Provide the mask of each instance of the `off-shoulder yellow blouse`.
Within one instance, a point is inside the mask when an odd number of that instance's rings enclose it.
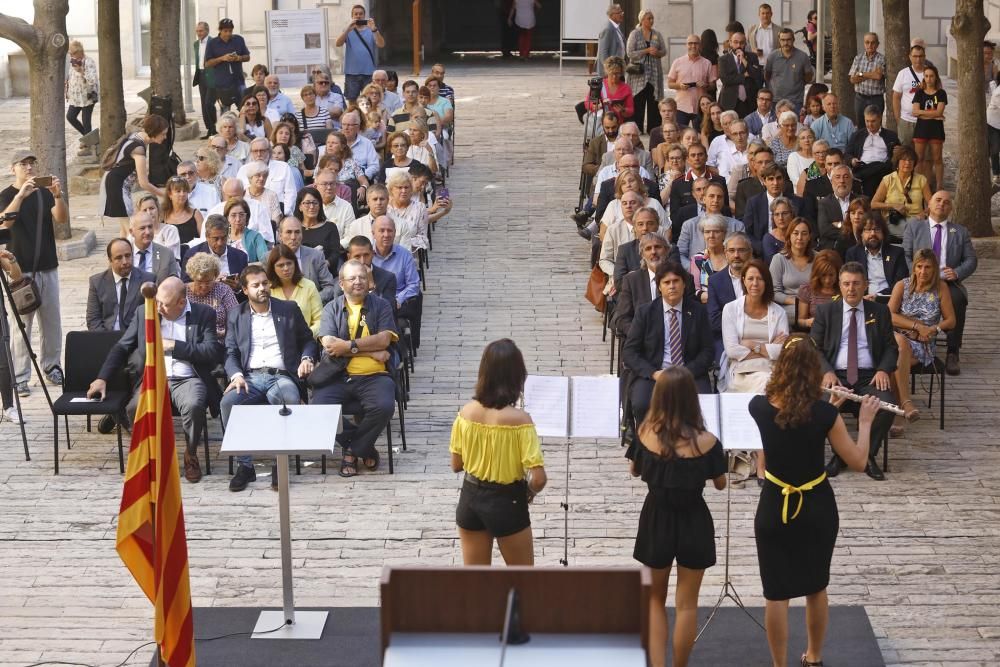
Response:
[[[459,414],[454,421],[449,448],[450,452],[460,455],[466,472],[483,481],[505,484],[513,483],[524,478],[526,469],[544,465],[540,442],[534,424],[512,425],[491,425],[470,421]]]

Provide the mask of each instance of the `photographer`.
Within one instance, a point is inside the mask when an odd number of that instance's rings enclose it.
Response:
[[[372,75],[376,67],[375,48],[385,48],[385,40],[373,18],[366,18],[366,8],[361,4],[352,6],[350,22],[335,42],[337,47],[345,46],[344,61],[345,78],[344,95],[347,100],[352,102],[356,100],[365,85],[371,82]]]
[[[596,81],[592,80],[589,84],[591,88],[591,92],[583,103],[586,110],[595,113],[602,111],[613,111],[624,121],[631,120],[634,112],[634,97],[631,89],[624,79],[625,62],[621,56],[611,56],[604,61],[603,65],[606,76],[601,83],[599,93],[595,96]]]
[[[87,135],[93,130],[91,120],[98,97],[98,71],[94,60],[86,55],[80,42],[72,39],[68,48],[68,63],[65,87],[65,95],[69,106],[66,117],[68,122],[82,135]],[[91,152],[88,147],[81,146],[78,153],[82,155]]]

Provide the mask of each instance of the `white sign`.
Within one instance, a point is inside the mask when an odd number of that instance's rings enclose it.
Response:
[[[616,438],[620,437],[618,408],[619,400],[619,379],[613,376],[601,377],[577,376],[570,378],[559,376],[538,376],[528,375],[524,390],[524,408],[532,418],[540,437],[573,438]]]
[[[759,450],[763,449],[759,430],[748,409],[748,402],[758,394],[748,393],[724,393],[720,394],[700,394],[699,398],[706,430],[710,432],[720,440],[725,450]]]
[[[278,76],[284,89],[295,89],[306,84],[315,65],[329,65],[329,44],[327,30],[327,13],[325,8],[293,10],[266,10],[266,30],[269,72]]]

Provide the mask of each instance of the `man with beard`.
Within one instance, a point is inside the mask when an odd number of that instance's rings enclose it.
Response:
[[[752,257],[752,248],[749,237],[743,232],[736,232],[726,237],[724,245],[728,266],[727,270],[715,272],[708,280],[708,309],[715,350],[715,359],[720,359],[723,351],[721,321],[723,308],[728,303],[735,300],[737,296],[743,294],[741,275],[744,266]]]
[[[903,249],[888,242],[889,233],[884,219],[879,215],[870,213],[865,216],[861,233],[861,244],[850,247],[846,252],[846,262],[858,262],[865,270],[869,296],[882,296],[887,297],[891,295],[894,285],[908,275],[907,266]]]

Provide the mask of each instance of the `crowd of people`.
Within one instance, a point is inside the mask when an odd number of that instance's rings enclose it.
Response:
[[[636,541],[636,558],[654,569],[652,664],[664,664],[666,576],[675,559],[678,567],[674,664],[685,664],[693,634],[701,572],[715,563],[711,518],[700,495],[707,479],[722,489],[727,464],[715,437],[705,433],[695,393],[740,392],[760,394],[749,406],[765,444],[749,473],[762,488],[755,525],[769,640],[776,665],[784,665],[788,599],[805,596],[812,616],[825,619],[827,582],[836,533],[836,506],[828,480],[849,467],[880,481],[886,477],[875,459],[881,445],[921,416],[909,390],[911,369],[923,367],[957,376],[969,296],[963,283],[975,271],[977,260],[968,230],[951,221],[953,197],[945,187],[941,154],[948,97],[920,39],[909,48],[911,66],[889,73],[875,33],[867,33],[848,74],[856,92],[853,109],[846,109],[814,73],[815,28],[803,31],[810,54],[795,47],[795,30],[775,24],[771,6],[761,3],[756,25],[729,24],[722,40],[711,30],[687,36],[685,53],[667,66],[659,64],[666,53],[651,10],[641,10],[633,31],[626,34],[621,6],[612,4],[598,50],[599,89],[593,87],[576,113],[594,136],[588,137],[581,172],[581,203],[572,216],[582,237],[590,241],[592,266],[586,297],[602,312],[612,333],[612,365],[617,344],[625,436],[633,472],[650,485]],[[801,665],[820,664],[825,623],[813,623]],[[863,397],[863,403],[824,402],[822,388],[841,388]],[[838,411],[859,415],[858,443],[851,441]],[[888,85],[898,133],[883,127]],[[984,77],[997,80],[989,43]],[[878,408],[878,401],[898,404],[903,417]],[[789,493],[797,494],[801,511],[787,512]],[[824,466],[824,443],[829,439],[833,452]]]

